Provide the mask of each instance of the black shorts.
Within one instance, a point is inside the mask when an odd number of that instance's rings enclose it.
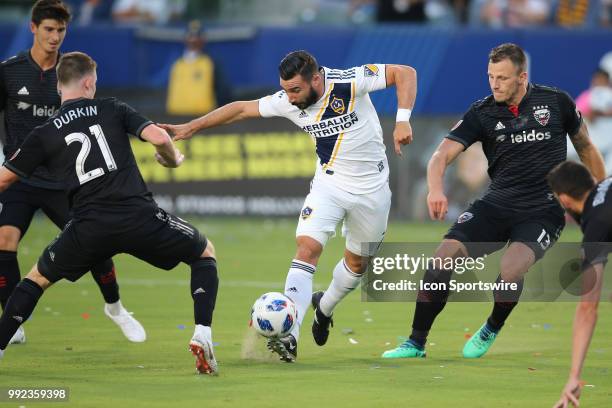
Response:
[[[148,206],[133,212],[130,218],[106,218],[104,222],[99,219],[77,219],[70,221],[54,241],[45,249],[38,262],[38,269],[51,283],[63,279],[76,281],[96,264],[119,253],[127,253],[161,269],[170,270],[181,262],[189,264],[199,259],[207,244],[206,238],[194,227],[185,221],[158,208]],[[133,221],[126,226],[126,219]]]
[[[544,254],[557,240],[565,225],[565,220],[563,211],[559,209],[550,209],[531,211],[517,211],[505,209],[481,200],[475,200],[466,211],[462,213],[447,233],[444,238],[461,241],[466,247],[471,257],[477,257],[494,252],[502,248],[509,242],[522,242],[532,249],[538,261]]]
[[[66,193],[62,190],[54,190],[31,186],[18,181],[12,185],[6,190],[0,194],[0,226],[13,226],[19,229],[22,237],[26,234],[35,213],[39,208],[48,216],[55,225],[62,229],[69,219],[69,201]]]

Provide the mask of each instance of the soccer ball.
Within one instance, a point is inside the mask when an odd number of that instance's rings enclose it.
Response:
[[[293,301],[281,293],[275,292],[270,292],[264,294],[256,300],[252,308],[251,315],[251,323],[257,332],[265,337],[274,337],[281,338],[287,336],[293,328],[297,319],[297,310]]]

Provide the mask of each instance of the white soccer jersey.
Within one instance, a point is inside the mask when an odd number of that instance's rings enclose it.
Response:
[[[319,157],[315,178],[354,194],[366,194],[377,190],[388,181],[389,170],[383,142],[382,130],[377,114],[368,94],[369,92],[386,88],[385,64],[370,64],[343,70],[324,68],[324,94],[316,103],[302,111],[290,103],[284,90],[259,99],[259,111],[262,117],[282,116],[289,119],[312,136],[316,143],[316,152]]]

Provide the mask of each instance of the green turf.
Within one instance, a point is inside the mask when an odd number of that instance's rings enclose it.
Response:
[[[31,320],[25,325],[28,345],[9,347],[0,365],[0,387],[69,387],[70,402],[50,406],[93,407],[242,407],[301,406],[400,407],[550,407],[558,396],[566,378],[569,361],[574,303],[525,303],[518,306],[486,358],[469,361],[460,357],[465,338],[480,326],[490,311],[490,303],[451,303],[439,317],[429,339],[428,358],[408,361],[384,361],[378,356],[408,334],[414,305],[402,303],[361,303],[359,293],[350,295],[335,312],[336,325],[325,348],[316,347],[309,334],[311,312],[307,315],[297,363],[291,365],[268,359],[261,340],[251,335],[247,327],[251,303],[263,292],[282,289],[286,270],[294,252],[294,221],[214,219],[195,223],[215,242],[219,260],[221,282],[213,330],[221,373],[215,378],[195,375],[192,358],[186,348],[192,333],[192,305],[188,287],[189,271],[183,266],[167,273],[125,256],[115,258],[123,302],[147,328],[148,340],[142,344],[129,344],[102,311],[102,300],[90,275],[73,284],[62,282],[49,290],[40,302]],[[588,385],[582,398],[586,407],[608,407],[612,405],[612,305],[606,301],[601,304],[599,322],[583,376]],[[38,218],[25,239],[19,255],[23,271],[28,270],[56,230],[47,222]],[[387,241],[439,241],[447,226],[440,224],[390,224]],[[331,270],[340,256],[344,242],[338,237],[331,241],[322,259],[315,280],[316,286],[324,288],[331,278]],[[578,239],[579,235],[575,229],[567,229],[564,240]],[[4,406],[35,406],[29,403],[8,403]],[[254,349],[242,350],[255,340]],[[352,334],[343,334],[343,329],[352,329]]]

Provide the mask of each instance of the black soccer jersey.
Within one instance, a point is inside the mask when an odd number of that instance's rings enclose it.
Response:
[[[4,123],[6,138],[4,145],[4,155],[8,158],[13,154],[33,129],[42,124],[58,110],[61,101],[57,91],[57,79],[55,67],[44,71],[35,63],[28,50],[21,53],[5,61],[0,64],[0,111],[4,111]],[[52,177],[46,169],[42,167],[35,170],[29,179],[23,181],[28,184],[38,187],[53,189],[63,189],[62,184]]]
[[[475,142],[480,141],[488,161],[488,173],[492,181],[482,200],[500,206],[516,210],[540,210],[544,208],[555,208],[560,211],[559,206],[546,182],[546,176],[553,167],[566,159],[567,135],[576,135],[583,121],[571,97],[566,93],[558,89],[529,83],[526,94],[518,107],[518,114],[513,113],[505,103],[497,103],[491,95],[484,99],[474,103],[460,121],[446,137],[461,143],[467,148]]]
[[[148,190],[137,166],[130,144],[128,133],[140,136],[141,131],[152,122],[127,105],[113,98],[89,99],[80,98],[66,101],[54,115],[45,124],[34,129],[16,153],[5,163],[6,167],[25,178],[42,165],[46,166],[53,175],[64,182],[68,190],[73,212],[76,218],[89,211],[98,211],[107,212],[153,202],[152,195]]]
[[[608,254],[612,249],[611,245],[612,241],[612,187],[612,178],[607,178],[596,186],[588,196],[585,202],[581,219],[581,227],[583,234],[583,244],[584,258],[585,262],[590,264],[605,263]]]

